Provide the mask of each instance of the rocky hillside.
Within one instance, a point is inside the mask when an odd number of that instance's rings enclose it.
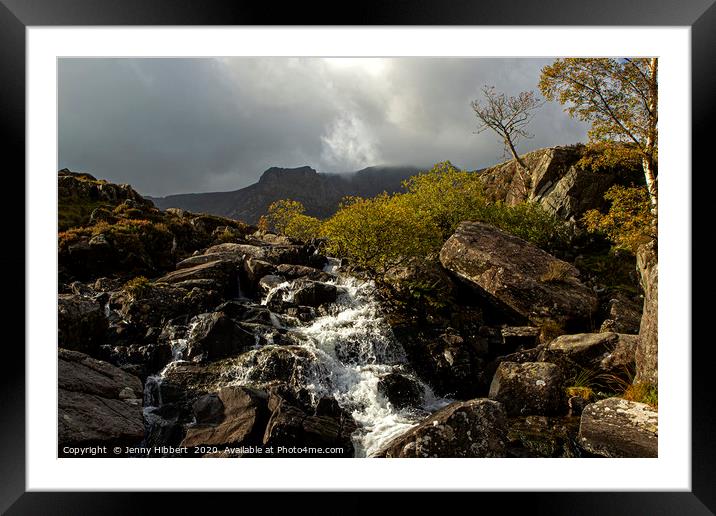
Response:
[[[280,199],[291,199],[301,202],[306,209],[306,214],[321,218],[329,216],[335,212],[341,199],[346,196],[372,197],[384,191],[391,193],[401,190],[401,182],[420,171],[413,167],[370,167],[350,174],[340,175],[322,174],[307,166],[296,168],[282,168],[272,167],[264,172],[258,182],[250,186],[237,191],[172,195],[165,197],[149,197],[160,209],[177,208],[223,216],[255,224],[261,215],[265,214],[270,204]]]
[[[581,145],[572,146],[560,146],[536,150],[521,156],[528,169],[528,174],[520,174],[516,160],[511,160],[478,172],[481,176],[491,197],[511,205],[527,200],[538,202],[549,211],[566,220],[575,220],[590,209],[599,209],[605,206],[604,193],[615,184],[643,183],[643,175],[640,171],[619,167],[594,170],[580,162],[585,153],[585,146]]]
[[[60,205],[76,216],[71,227],[58,234],[59,269],[58,330],[60,455],[95,446],[99,455],[145,457],[334,456],[338,457],[653,457],[658,449],[657,412],[652,405],[626,398],[647,399],[629,394],[636,366],[645,380],[656,376],[655,318],[641,318],[641,305],[632,299],[615,299],[606,310],[601,306],[600,287],[575,266],[489,224],[463,221],[441,248],[438,261],[396,272],[392,289],[378,288],[373,280],[321,252],[320,242],[298,242],[230,219],[175,209],[161,211],[126,185],[112,185],[89,176],[61,171]],[[656,264],[653,252],[640,258],[639,266],[649,309],[656,305]],[[440,294],[440,302],[416,315],[415,277]],[[280,181],[282,172],[271,172],[262,181]],[[318,174],[303,169],[306,181]]]

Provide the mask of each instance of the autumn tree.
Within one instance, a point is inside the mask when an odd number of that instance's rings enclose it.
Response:
[[[319,236],[321,224],[321,221],[316,218],[304,214],[305,208],[301,202],[286,199],[277,201],[271,204],[268,209],[268,214],[264,220],[264,227],[269,224],[279,233],[294,239],[304,241],[308,241]]]
[[[519,167],[526,187],[528,186],[526,176],[528,168],[517,152],[516,147],[521,138],[529,138],[533,136],[527,130],[527,126],[534,116],[536,109],[543,105],[543,101],[530,91],[524,91],[515,96],[507,96],[503,93],[498,92],[493,86],[484,86],[482,90],[484,99],[474,100],[471,104],[473,109],[480,122],[477,133],[490,129],[500,136],[504,144],[505,152],[509,151]]]
[[[558,60],[542,69],[539,87],[545,98],[558,101],[566,106],[565,111],[575,118],[593,123],[589,134],[591,142],[617,141],[631,143],[639,150],[652,213],[656,222],[658,199],[657,187],[658,99],[658,58],[566,58]]]
[[[323,223],[322,233],[328,240],[326,249],[328,253],[337,256],[348,258],[352,264],[378,274],[384,274],[394,268],[404,264],[414,257],[421,257],[438,248],[443,243],[438,229],[415,211],[413,207],[403,202],[401,194],[390,194],[384,193],[372,198],[348,197],[343,200],[336,214]]]

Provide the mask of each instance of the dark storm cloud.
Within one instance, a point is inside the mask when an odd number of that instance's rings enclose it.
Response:
[[[59,166],[90,173],[112,181],[130,183],[142,193],[158,195],[236,189],[254,182],[267,167],[309,165],[323,172],[343,172],[379,164],[426,166],[447,159],[464,168],[475,169],[502,161],[503,147],[495,135],[488,132],[475,135],[477,124],[469,102],[479,96],[481,86],[488,83],[509,94],[536,88],[540,69],[549,59],[369,59],[355,60],[296,58],[226,58],[218,59],[61,59],[59,66]],[[567,117],[559,106],[549,102],[539,112],[530,126],[535,138],[521,142],[520,151],[585,140],[586,126]]]

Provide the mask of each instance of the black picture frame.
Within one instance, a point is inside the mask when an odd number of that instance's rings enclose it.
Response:
[[[24,175],[25,165],[25,29],[30,26],[143,25],[448,25],[691,26],[692,107],[692,143],[693,169],[707,174],[714,169],[709,156],[714,134],[713,126],[716,85],[716,0],[598,0],[504,0],[497,2],[419,0],[365,1],[349,4],[319,1],[279,5],[257,2],[187,0],[0,0],[0,118],[2,155],[7,166],[3,179],[5,189],[16,199],[26,199]],[[713,346],[709,340],[698,342],[692,338],[692,492],[551,493],[477,493],[469,503],[498,508],[508,514],[521,508],[532,514],[713,514],[716,510],[716,450],[711,441],[716,432],[716,417],[713,410],[714,384],[712,380]],[[148,511],[153,497],[162,496],[161,507],[167,513],[175,506],[186,510],[194,503],[204,503],[195,495],[188,494],[31,492],[25,492],[25,352],[18,342],[25,339],[24,328],[15,322],[19,335],[13,339],[6,334],[3,349],[1,449],[0,470],[0,510],[9,514],[141,514]],[[3,280],[9,302],[5,312],[7,332],[15,321],[25,320],[25,296],[19,269],[31,274],[25,267],[25,224],[17,214],[25,212],[22,207],[14,207],[4,226],[4,237],[13,247],[0,257],[6,273]],[[369,508],[364,494],[353,494],[352,506]],[[230,494],[207,493],[213,504],[224,503]],[[708,320],[693,302],[694,321]],[[693,206],[699,205],[698,194],[706,196],[706,188],[696,188]],[[413,494],[410,501],[422,504],[425,496]],[[298,494],[291,498],[294,505],[304,496]],[[701,255],[692,252],[693,267]],[[685,336],[683,346],[690,346],[689,336]]]

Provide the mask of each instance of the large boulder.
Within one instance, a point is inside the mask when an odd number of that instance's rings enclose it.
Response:
[[[186,436],[182,442],[182,446],[190,447],[201,446],[242,445],[260,444],[269,415],[267,403],[268,397],[266,392],[239,386],[230,386],[219,389],[218,394],[211,394],[200,398],[194,402],[193,407],[196,424],[188,428]]]
[[[58,342],[60,347],[93,354],[102,343],[108,326],[108,322],[102,305],[97,299],[73,294],[58,294]]]
[[[317,307],[326,304],[335,302],[337,298],[337,289],[335,285],[304,279],[300,279],[293,282],[293,288],[294,288],[292,301],[298,305]]]
[[[229,243],[224,243],[212,246],[205,250],[204,255],[213,255],[220,256],[225,259],[230,259],[236,261],[242,261],[247,258],[264,259],[266,255],[266,248],[247,244]]]
[[[268,389],[279,386],[282,397],[288,400],[293,404],[306,408],[312,404],[310,395],[305,386],[318,382],[327,382],[330,374],[317,359],[314,353],[306,347],[295,345],[265,345],[258,349],[252,350],[242,355],[238,358],[235,370],[239,373],[247,384],[260,389]]]
[[[148,282],[140,287],[131,288],[127,287],[113,294],[110,300],[110,307],[118,312],[121,318],[143,334],[148,327],[163,327],[166,322],[179,316],[206,312],[218,304],[222,297],[219,292],[196,287],[190,288],[164,283],[154,283]]]
[[[301,265],[281,264],[276,267],[276,274],[277,274],[291,280],[300,278],[304,278],[316,281],[325,282],[332,280],[335,277],[330,274],[321,270],[312,267]]]
[[[558,364],[563,370],[568,379],[577,375],[584,370],[594,374],[603,373],[626,379],[633,368],[635,353],[639,337],[635,335],[630,335],[605,332],[603,333],[588,333],[559,336],[541,349],[538,360]]]
[[[602,456],[615,458],[624,457],[640,457],[649,458],[658,456],[658,412],[647,405],[618,398],[608,398],[588,405],[582,412],[578,443],[589,452]]]
[[[637,253],[637,267],[639,271],[644,292],[644,300],[643,313],[639,333],[639,344],[636,351],[636,371],[635,382],[643,382],[658,385],[658,264],[657,245],[656,241],[652,241],[640,247]]]
[[[558,259],[535,246],[517,237],[504,232],[490,225],[477,222],[462,222],[440,251],[440,260],[443,266],[473,287],[488,300],[498,307],[536,325],[552,321],[566,328],[586,326],[597,307],[598,302],[595,293],[578,280],[579,272],[575,267]]]
[[[413,325],[393,327],[394,335],[401,344],[413,369],[422,380],[431,386],[436,395],[466,400],[485,395],[491,378],[484,375],[484,362],[480,357],[478,351],[460,335],[452,331],[441,333],[437,331],[417,331]]]
[[[187,339],[186,358],[197,361],[211,361],[239,354],[253,347],[257,342],[254,335],[241,327],[223,312],[214,312],[199,315],[192,319],[192,327]]]
[[[156,280],[156,283],[175,284],[185,284],[192,281],[191,285],[202,286],[208,289],[217,291],[226,296],[235,296],[238,292],[238,284],[237,280],[238,274],[237,267],[235,263],[229,260],[217,260],[179,269],[169,273]],[[195,280],[210,280],[208,281],[197,281]]]
[[[382,395],[397,409],[401,409],[413,407],[418,407],[422,404],[424,396],[424,390],[420,383],[412,377],[404,373],[393,371],[380,377],[377,386],[378,392]]]
[[[455,402],[437,411],[418,425],[391,441],[377,455],[384,457],[424,457],[447,458],[470,457],[504,457],[507,434],[507,419],[503,406],[495,401],[484,399],[476,399],[462,402]]]
[[[327,414],[316,411],[312,414],[289,403],[283,396],[273,393],[269,397],[268,405],[271,413],[263,438],[264,446],[274,447],[274,453],[280,456],[307,457],[352,457],[354,452],[351,435],[356,429],[356,425],[350,414],[339,409],[337,413]],[[333,448],[332,453],[318,450],[314,452],[309,448]],[[278,447],[287,448],[283,453]]]
[[[559,367],[553,364],[541,362],[525,363],[501,362],[498,367],[490,387],[489,398],[501,402],[509,416],[549,415],[558,413],[564,409],[564,377]]]
[[[106,445],[110,447],[137,444],[141,441],[144,435],[144,426],[142,410],[142,396],[143,386],[139,379],[110,364],[92,358],[79,352],[60,349],[58,366],[58,438],[61,454],[63,446],[84,445]]]

